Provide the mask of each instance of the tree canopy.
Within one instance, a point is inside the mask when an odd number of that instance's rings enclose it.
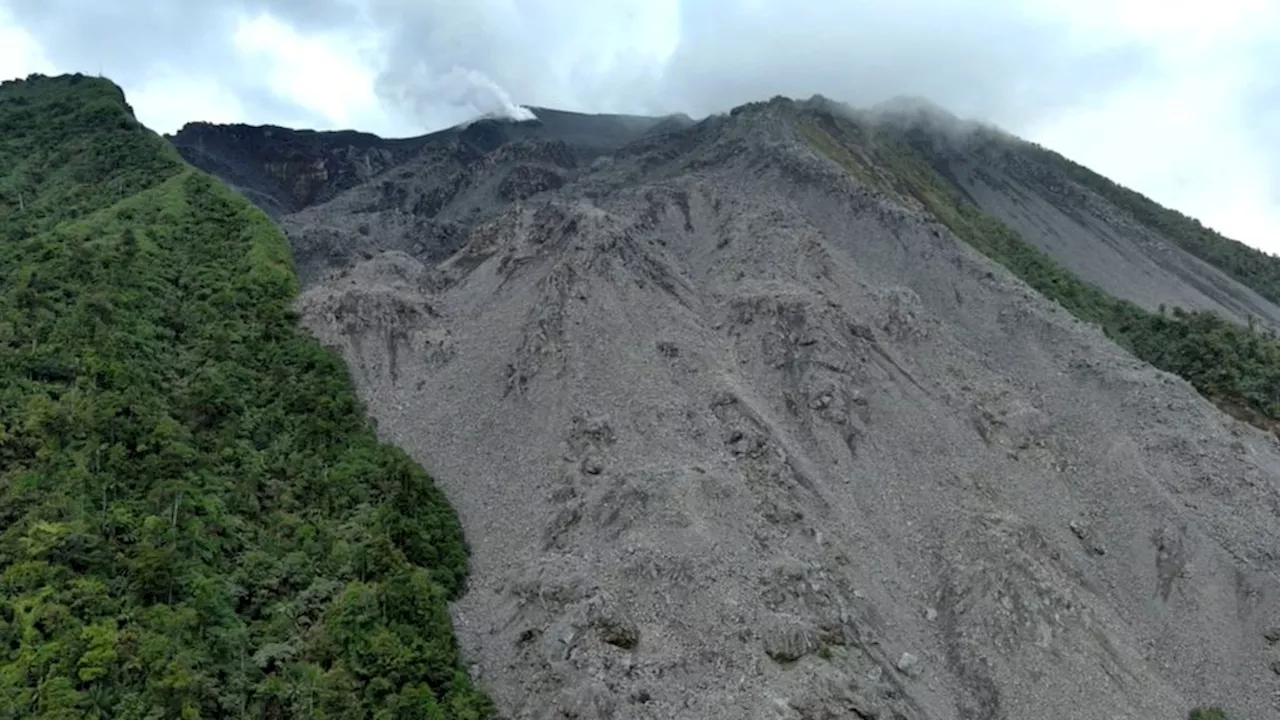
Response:
[[[120,89],[107,80],[71,74],[0,84],[0,718],[482,718],[492,713],[489,701],[473,686],[459,658],[446,603],[464,589],[468,559],[458,519],[428,475],[402,452],[376,439],[341,361],[299,328],[289,306],[298,289],[285,239],[264,214],[220,183],[183,163],[171,146],[135,121]]]

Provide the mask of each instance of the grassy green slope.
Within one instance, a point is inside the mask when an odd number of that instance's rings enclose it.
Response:
[[[875,189],[915,199],[968,244],[1003,265],[1028,284],[1081,319],[1101,326],[1109,337],[1141,359],[1190,381],[1201,393],[1232,414],[1267,429],[1280,429],[1280,342],[1208,312],[1186,312],[1176,308],[1170,313],[1153,313],[1108,294],[1074,276],[1017,233],[967,200],[931,166],[926,147],[901,130],[890,125],[871,128],[850,119],[811,110],[799,119],[800,134],[813,146]]]
[[[263,214],[212,178],[183,164],[168,144],[133,120],[119,88],[102,79],[63,75],[0,85],[0,718],[478,718],[490,714],[490,704],[471,684],[460,662],[445,602],[465,585],[467,553],[456,517],[428,476],[403,453],[375,440],[342,363],[298,328],[289,308],[297,289],[285,240]]]

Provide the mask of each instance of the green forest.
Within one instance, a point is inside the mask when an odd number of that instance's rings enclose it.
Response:
[[[1152,312],[1108,294],[1070,273],[1016,232],[968,201],[933,167],[929,137],[888,125],[868,128],[830,113],[811,112],[802,119],[801,130],[808,143],[847,169],[857,179],[883,192],[913,197],[961,239],[1006,268],[1043,295],[1055,301],[1078,318],[1100,326],[1113,341],[1155,367],[1179,375],[1226,412],[1270,431],[1280,429],[1280,341],[1207,311],[1188,312],[1180,308]],[[1125,201],[1139,207],[1139,217],[1162,217],[1171,224],[1175,215],[1133,194]],[[1232,250],[1243,258],[1248,253]]]
[[[428,475],[401,451],[377,441],[341,360],[301,330],[289,306],[298,289],[285,239],[264,214],[217,181],[183,163],[168,143],[136,122],[119,87],[104,79],[75,75],[8,82],[0,86],[0,719],[145,718],[483,718],[492,705],[471,683],[459,658],[446,603],[464,590],[468,558],[458,519]]]

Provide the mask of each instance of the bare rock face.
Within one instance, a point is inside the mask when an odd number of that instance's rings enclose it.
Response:
[[[169,139],[188,162],[223,179],[273,216],[279,217],[328,200],[344,190],[354,187],[413,155],[423,143],[422,139],[388,140],[369,134],[351,131],[331,132],[302,131],[273,126],[217,125],[206,123],[188,123]]]
[[[1280,539],[1280,451],[1267,437],[1222,415],[1186,383],[1137,361],[970,249],[930,217],[866,188],[799,140],[790,101],[774,100],[690,127],[677,123],[598,161],[582,162],[556,145],[501,146],[471,155],[426,155],[283,222],[301,258],[322,257],[298,306],[307,326],[346,357],[382,433],[411,452],[436,477],[461,514],[473,552],[472,586],[454,608],[456,633],[479,678],[507,718],[765,718],[1063,719],[1184,717],[1195,704],[1223,705],[1236,718],[1274,715],[1273,630],[1280,622],[1275,546]],[[451,228],[429,250],[414,246],[419,219]],[[448,188],[448,197],[426,214],[412,209],[431,188]]]

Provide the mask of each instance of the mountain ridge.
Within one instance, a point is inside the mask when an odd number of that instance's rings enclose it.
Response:
[[[224,124],[191,121],[167,137],[188,162],[227,181],[276,218],[322,202],[405,161],[428,144],[460,139],[489,151],[497,144],[519,138],[532,139],[548,136],[572,140],[575,150],[586,158],[599,154],[660,125],[682,127],[689,119],[679,114],[652,118],[617,114],[591,114],[534,107],[535,119],[523,121],[484,117],[417,136],[388,139],[357,130],[295,130],[276,125]]]
[[[1169,233],[1177,238],[1178,246],[1221,270],[1273,303],[1280,298],[1274,277],[1280,277],[1280,260],[1275,255],[1225,237],[1191,217],[1163,207],[1138,192],[1115,183],[1050,149],[1017,137],[990,123],[962,119],[926,99],[909,96],[894,98],[864,110],[815,94],[806,100],[791,100],[780,95],[776,99],[805,104],[808,108],[840,114],[895,120],[934,131],[946,130],[948,135],[974,137],[987,148],[999,150],[1004,142],[1004,152],[1029,150],[1044,157],[1064,175],[1106,196],[1144,225],[1173,228]],[[202,122],[190,122],[169,139],[183,151],[197,143],[190,137],[193,127],[216,132],[234,128],[262,129],[312,136],[361,138],[370,141],[415,147],[430,138],[448,135],[477,122],[519,125],[523,123],[505,119],[477,118],[458,126],[411,137],[383,139],[369,133],[355,130],[316,131],[291,129],[273,125],[222,124]],[[609,122],[630,121],[654,126],[669,122],[672,130],[684,129],[698,122],[682,114],[659,116],[598,115],[536,107],[534,112],[567,120],[575,118],[599,118]],[[760,103],[746,103],[727,111],[725,115],[741,112]],[[309,199],[304,205],[315,204]]]
[[[1200,389],[1236,415],[1271,428],[1277,415],[1276,346],[1249,340],[1255,324],[1273,338],[1280,309],[1257,293],[1142,225],[1123,209],[1096,199],[1092,221],[1058,199],[1071,178],[1053,173],[1040,208],[1012,211],[1026,200],[1010,205],[991,183],[997,166],[949,168],[951,160],[995,153],[1006,156],[1036,147],[982,123],[963,122],[933,106],[909,97],[862,112],[818,95],[800,102],[780,97],[740,106],[726,114],[652,137],[636,136],[616,148],[613,157],[623,157],[672,136],[696,136],[699,128],[712,132],[726,120],[772,108],[795,112],[808,137],[870,189],[909,204],[925,202],[924,211],[952,216],[949,226],[1002,264],[1020,263],[1019,275],[1087,321],[1101,323],[1112,337],[1144,359],[1192,380]],[[360,209],[328,214],[331,221],[313,222],[319,210],[307,209],[281,222],[317,228],[292,233],[303,273],[324,272],[326,255],[375,252],[368,233],[381,237],[383,249],[394,247],[440,259],[458,248],[471,214],[437,222],[434,208],[445,207],[463,186],[468,166],[503,145],[532,148],[544,138],[576,137],[564,124],[546,134],[514,135],[504,128],[528,124],[498,120],[486,126],[429,136],[419,150],[454,164],[417,173],[445,184],[419,188],[416,199],[403,195],[414,171],[401,169],[397,179],[383,179],[378,195],[358,202]],[[557,188],[593,170],[584,163],[600,156],[598,151],[573,161],[562,147],[552,164],[514,161],[500,191],[502,203]],[[1186,345],[1177,327],[1189,322],[1196,346],[1231,347],[1234,365],[1221,373],[1205,366],[1199,350],[1163,347],[1171,342]],[[1213,321],[1213,312],[1251,331],[1245,334]],[[837,135],[861,149],[838,149]],[[1224,335],[1226,345],[1205,339],[1210,334]],[[940,204],[955,192],[959,205]],[[996,246],[983,246],[992,237],[1003,237]],[[814,123],[829,123],[831,135]],[[1041,197],[1024,188],[1022,197]],[[1137,239],[1112,237],[1117,231]],[[997,184],[1010,189],[1013,179]],[[1166,308],[1176,311],[1166,320]]]

